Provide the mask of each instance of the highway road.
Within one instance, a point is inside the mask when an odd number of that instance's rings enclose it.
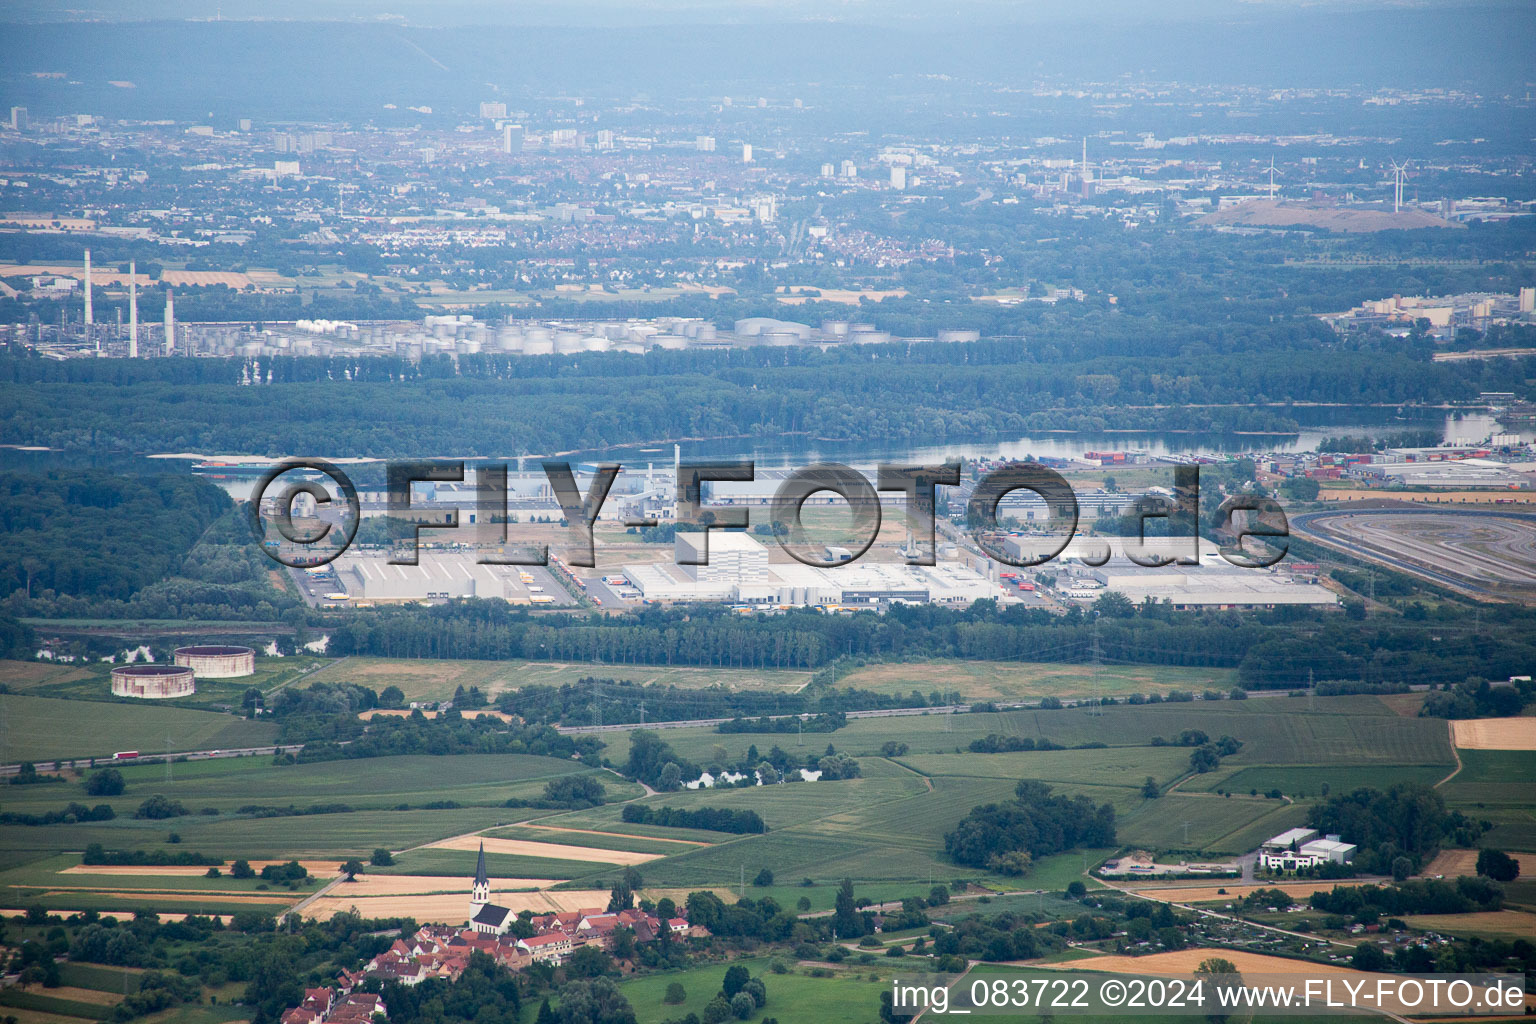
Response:
[[[142,751],[140,757],[120,760],[107,756],[95,755],[97,767],[112,765],[130,765],[151,760],[159,761],[168,758],[184,758],[189,761],[264,755],[279,751],[285,753],[296,753],[302,749],[302,744],[290,744],[255,747],[193,750],[169,752]],[[0,765],[0,776],[13,775],[19,771],[20,763]],[[67,756],[57,759],[62,762],[73,760],[77,762],[88,760],[91,755],[82,755],[72,758]],[[54,759],[36,762],[52,764]]]

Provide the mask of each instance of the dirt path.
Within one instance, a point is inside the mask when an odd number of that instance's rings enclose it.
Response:
[[[1445,777],[1435,784],[1434,788],[1440,788],[1452,780],[1462,770],[1463,766],[1456,743],[1456,734],[1454,721],[1447,720],[1447,727],[1450,741],[1450,745],[1455,763],[1453,770]]]

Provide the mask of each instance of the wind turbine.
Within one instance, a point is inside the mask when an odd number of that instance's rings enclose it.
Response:
[[[1409,162],[1405,160],[1400,166],[1395,160],[1391,162],[1394,173],[1394,213],[1400,212],[1402,203],[1403,187]]]
[[[1275,196],[1275,176],[1277,172],[1272,155],[1268,169],[1269,177],[1269,196],[1270,200],[1274,200]]]

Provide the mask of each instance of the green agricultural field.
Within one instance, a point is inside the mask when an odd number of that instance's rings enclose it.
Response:
[[[110,696],[110,664],[98,662],[75,666],[10,661],[0,663],[0,681],[9,687],[10,692],[36,696],[138,705]],[[188,698],[164,702],[155,706],[207,709],[215,705],[238,706],[246,690],[253,686],[268,694],[304,677],[311,670],[332,660],[313,656],[277,657],[258,656],[252,676],[223,680],[197,680],[197,693]]]
[[[838,970],[830,978],[811,978],[802,970],[782,975],[769,973],[767,959],[740,961],[754,976],[763,978],[768,998],[767,1005],[749,1019],[754,1022],[772,1016],[784,1024],[867,1024],[878,1019],[880,992],[887,989],[893,969],[884,963],[857,970]],[[634,1009],[638,1024],[652,1024],[693,1014],[702,1015],[705,1005],[719,992],[728,964],[719,964],[679,971],[651,974],[626,980],[619,987]],[[681,983],[688,997],[683,1004],[667,1005],[662,1001],[669,983]],[[874,974],[881,980],[870,980]]]
[[[1251,849],[1258,843],[1246,841],[1259,822],[1266,822],[1288,808],[1277,801],[1174,794],[1146,802],[1117,820],[1117,837],[1125,846],[1203,853],[1239,854]],[[1282,830],[1268,831],[1268,825],[1257,830],[1268,835]]]
[[[728,688],[793,692],[809,682],[810,672],[798,671],[705,669],[681,667],[619,666],[514,660],[500,661],[411,659],[356,657],[334,663],[306,678],[305,682],[351,682],[380,691],[391,685],[400,687],[408,701],[433,701],[449,699],[458,686],[478,687],[490,696],[531,685],[550,686],[572,685],[585,678],[614,678],[694,689],[720,685]]]
[[[110,849],[137,849],[168,854],[188,850],[226,859],[342,859],[353,856],[366,856],[381,845],[398,850],[522,820],[535,812],[495,807],[467,807],[456,809],[398,811],[376,810],[306,816],[261,818],[193,815],[162,821],[123,819],[99,823],[6,828],[0,831],[0,868],[14,867],[65,851],[83,851],[89,843],[99,842]],[[181,838],[179,845],[168,842],[173,831]]]
[[[1375,697],[1342,697],[1307,700],[1274,697],[1232,701],[1019,711],[947,715],[938,714],[857,719],[833,733],[804,734],[721,733],[709,728],[663,730],[661,735],[680,755],[704,764],[712,759],[715,747],[723,747],[730,760],[742,758],[750,744],[765,752],[774,744],[797,755],[823,750],[828,743],[853,755],[879,754],[886,742],[907,743],[912,755],[963,751],[971,741],[990,734],[1049,739],[1064,746],[1100,741],[1115,746],[1145,746],[1155,735],[1170,739],[1185,729],[1200,729],[1215,738],[1228,733],[1244,742],[1244,749],[1229,762],[1232,766],[1266,764],[1303,765],[1330,763],[1385,765],[1453,764],[1447,733],[1441,721],[1401,717]],[[602,733],[607,759],[622,764],[628,753],[628,732]]]
[[[1048,696],[1071,697],[1108,696],[1121,697],[1134,693],[1165,693],[1176,688],[1199,693],[1207,689],[1228,690],[1234,685],[1235,673],[1230,669],[1169,667],[1148,665],[1096,666],[1089,664],[1017,662],[995,662],[948,659],[875,665],[859,668],[839,679],[838,687],[904,695],[915,690],[925,695],[937,689],[959,692],[965,701],[1018,700]]]
[[[15,694],[0,694],[0,763],[111,756],[116,751],[135,749],[148,753],[171,750],[230,748],[272,744],[276,736],[276,724],[250,721],[227,714],[143,704],[100,701],[71,701]]]
[[[1180,785],[1182,791],[1231,791],[1242,795],[1254,791],[1261,794],[1277,788],[1284,794],[1296,798],[1321,799],[1324,784],[1332,795],[1344,794],[1361,787],[1384,788],[1400,782],[1409,782],[1432,786],[1450,772],[1450,766],[1437,765],[1363,766],[1344,765],[1311,767],[1284,766],[1243,768],[1232,772],[1216,772],[1195,776]]]
[[[717,843],[643,865],[641,870],[648,884],[658,886],[729,885],[769,867],[778,879],[832,881],[845,876],[871,881],[946,879],[978,876],[979,872],[956,865],[942,855],[942,836],[975,805],[1009,797],[1015,784],[1010,780],[943,778],[932,780],[933,789],[913,775],[906,780],[860,780],[795,784],[766,790],[731,790],[713,793],[668,794],[649,801],[677,806],[753,806],[774,829],[760,836],[722,836]],[[752,798],[752,803],[733,804],[738,798]]]
[[[640,794],[640,787],[566,759],[511,754],[507,755],[403,756],[275,766],[270,756],[214,759],[157,765],[119,766],[127,787],[122,796],[90,797],[81,782],[15,787],[6,795],[5,810],[35,813],[59,807],[72,800],[92,805],[107,803],[121,816],[130,816],[148,795],[164,794],[196,813],[211,807],[225,814],[247,805],[306,808],[312,805],[342,803],[355,809],[387,809],[446,801],[478,805],[501,804],[510,798],[538,799],[547,781],[570,774],[599,775],[612,798]]]
[[[566,879],[604,875],[615,880],[624,868],[606,863],[511,855],[486,851],[488,872],[495,877],[509,878]],[[477,858],[476,850],[417,849],[395,857],[396,864],[386,868],[370,868],[370,873],[378,874],[439,875],[455,879],[454,888],[465,888],[462,880],[473,876]],[[640,865],[641,871],[649,865]]]
[[[1111,747],[1096,749],[980,754],[932,754],[897,758],[898,762],[929,776],[965,776],[1013,780],[1032,779],[1055,783],[1139,787],[1148,774],[1164,785],[1189,771],[1189,750],[1176,747]]]
[[[1536,759],[1530,752],[1468,749],[1460,751],[1462,770],[1440,789],[1449,802],[1459,805],[1474,804],[1480,808],[1491,807],[1506,809],[1531,808],[1536,802],[1531,797],[1536,791]]]
[[[514,826],[507,828],[494,830],[486,835],[502,838],[530,840],[584,847],[596,850],[609,850],[670,855],[692,848],[692,842],[673,842],[630,835],[545,829],[534,826]],[[705,832],[711,842],[725,834]],[[663,832],[676,831],[663,829]]]
[[[207,878],[202,873],[179,875],[114,873],[113,867],[101,866],[98,873],[75,870],[83,866],[77,854],[61,854],[33,861],[23,866],[0,871],[0,900],[9,899],[3,892],[21,889],[54,890],[82,889],[119,890],[127,893],[142,892],[214,893],[228,895],[260,895],[264,883],[260,878],[238,879],[230,877],[227,867],[218,878]],[[299,885],[299,891],[304,892],[319,887],[319,881]]]

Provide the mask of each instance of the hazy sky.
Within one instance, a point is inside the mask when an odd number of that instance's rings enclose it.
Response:
[[[1458,6],[1503,6],[1528,15],[1536,5],[1499,0],[1289,0],[477,0],[94,0],[0,0],[0,19],[16,21],[206,19],[394,20],[417,25],[515,24],[569,25],[702,22],[745,23],[779,21],[831,20],[871,23],[1085,21],[1124,25],[1129,22],[1220,19],[1277,10],[1417,9]]]

